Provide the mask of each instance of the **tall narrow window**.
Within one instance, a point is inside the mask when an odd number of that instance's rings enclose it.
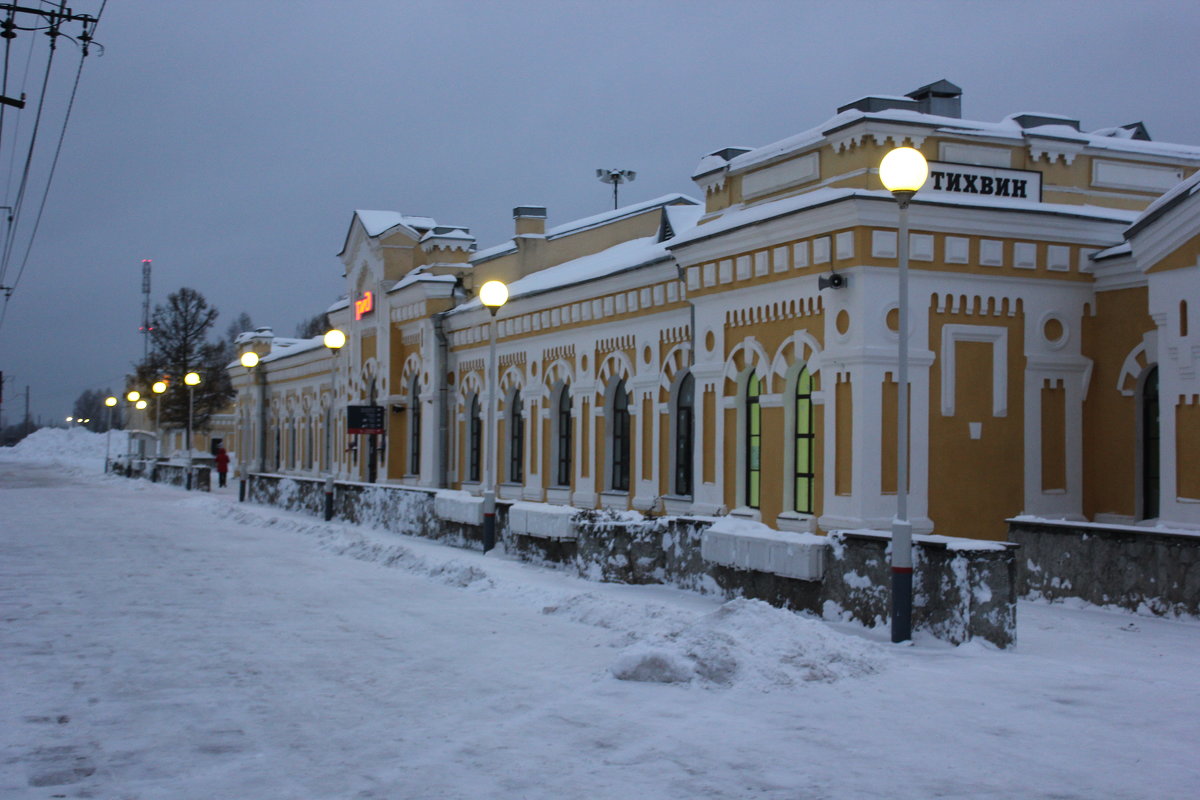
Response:
[[[1180,311],[1179,334],[1182,337],[1188,337],[1188,305],[1186,300],[1180,300]]]
[[[469,409],[468,426],[469,426],[468,439],[469,454],[468,459],[468,480],[472,482],[479,482],[481,471],[481,456],[482,426],[481,411],[478,394],[472,396]]]
[[[611,489],[618,491],[628,491],[630,483],[630,437],[631,429],[629,411],[629,398],[625,388],[625,381],[620,379],[613,391],[611,422],[612,429],[610,439],[612,447],[611,466]]]
[[[1158,366],[1152,366],[1144,380],[1141,393],[1142,407],[1141,431],[1142,435],[1142,519],[1156,519],[1159,515],[1160,476],[1159,463],[1160,451]]]
[[[759,509],[761,500],[761,410],[760,403],[761,383],[756,374],[751,373],[746,385],[745,426],[745,480],[746,506]]]
[[[813,466],[815,434],[813,428],[812,379],[807,369],[803,367],[797,377],[794,404],[795,437],[794,464],[794,508],[798,513],[813,514],[813,488],[815,475]]]
[[[557,408],[557,434],[556,483],[560,486],[569,486],[571,481],[572,459],[572,411],[569,385],[563,384],[559,394]]]
[[[282,450],[281,431],[279,427],[276,427],[274,433],[275,469],[278,473],[282,464]]]
[[[314,422],[311,418],[305,421],[305,435],[304,468],[307,470],[311,470],[313,466],[314,438],[313,433]]]
[[[688,496],[692,494],[694,439],[694,380],[690,372],[683,377],[678,386],[675,411],[674,474],[673,493],[680,496]]]
[[[421,455],[421,427],[422,421],[421,416],[422,410],[419,395],[419,375],[414,375],[410,384],[409,393],[409,474],[416,475],[420,473]]]
[[[523,481],[524,443],[524,421],[521,394],[519,390],[515,390],[510,398],[508,415],[509,463],[508,477],[509,481],[515,483]]]
[[[295,469],[298,463],[297,454],[297,432],[296,428],[297,424],[295,419],[292,419],[289,424],[288,461],[289,469]]]

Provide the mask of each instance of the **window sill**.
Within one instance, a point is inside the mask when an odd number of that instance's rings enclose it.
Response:
[[[600,493],[599,499],[600,507],[608,509],[627,510],[629,507],[629,502],[630,496],[628,492],[612,491],[605,491]]]
[[[792,512],[784,512],[777,517],[775,522],[777,530],[801,533],[815,533],[817,528],[815,515]]]

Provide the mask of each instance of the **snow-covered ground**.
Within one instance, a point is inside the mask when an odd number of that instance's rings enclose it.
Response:
[[[954,649],[929,638],[894,647],[883,632],[828,624],[749,601],[722,602],[666,588],[597,584],[504,558],[236,502],[236,488],[205,494],[102,475],[104,438],[80,431],[42,431],[0,456],[0,798],[639,798],[1193,798],[1200,787],[1200,694],[1195,687],[1200,624],[1084,607],[1021,603],[1018,647],[1008,652],[973,644]]]

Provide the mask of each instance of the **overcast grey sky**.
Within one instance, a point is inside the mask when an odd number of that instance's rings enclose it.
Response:
[[[141,259],[153,258],[153,303],[182,286],[195,287],[221,311],[220,332],[240,311],[290,337],[299,321],[323,310],[343,292],[338,253],[355,208],[395,210],[471,227],[483,248],[512,234],[511,207],[543,203],[551,226],[610,208],[610,190],[593,177],[598,166],[638,170],[621,199],[633,202],[677,191],[699,195],[688,176],[702,154],[727,145],[762,145],[818,124],[843,104],[869,93],[900,94],[943,77],[964,87],[963,116],[992,121],[1022,110],[1075,115],[1087,129],[1143,120],[1156,140],[1200,144],[1200,106],[1194,96],[1200,67],[1200,4],[1193,2],[868,2],[607,0],[594,2],[407,2],[388,0],[109,0],[96,37],[107,51],[88,57],[44,220],[0,331],[0,368],[6,376],[4,416],[19,422],[25,385],[31,386],[32,411],[46,422],[64,418],[83,389],[118,388],[140,355]],[[79,51],[64,41],[56,59],[38,158],[51,157]],[[32,112],[8,110],[0,141],[0,175],[12,204],[22,160],[10,161],[14,135],[27,136]],[[25,32],[14,41],[9,93],[23,79],[29,42],[36,42],[26,91],[33,96],[45,65],[45,36]],[[76,13],[97,13],[101,0],[73,0]],[[17,231],[17,256],[28,237]]]

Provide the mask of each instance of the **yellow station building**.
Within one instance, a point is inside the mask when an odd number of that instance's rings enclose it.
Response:
[[[815,128],[762,147],[725,147],[703,157],[692,175],[696,197],[669,195],[551,228],[543,206],[517,206],[512,239],[480,250],[468,228],[390,211],[355,212],[340,255],[348,295],[330,308],[331,322],[349,338],[338,352],[315,340],[277,339],[266,329],[242,335],[242,347],[262,356],[255,368],[233,367],[240,460],[254,471],[482,492],[494,481],[502,499],[668,513],[743,516],[781,530],[888,529],[896,510],[898,204],[879,182],[878,165],[894,146],[917,147],[929,162],[930,178],[910,204],[910,515],[916,532],[1003,540],[1006,518],[1022,513],[1051,518],[1200,528],[1200,174],[1200,147],[1155,142],[1141,123],[1086,132],[1070,117],[1023,112],[993,123],[961,119],[959,87],[941,80],[902,97],[870,96],[844,106]],[[348,434],[348,406],[382,405],[381,435]],[[493,278],[509,284],[510,300],[493,317],[475,296]],[[494,386],[488,364],[493,318],[497,358]]]

